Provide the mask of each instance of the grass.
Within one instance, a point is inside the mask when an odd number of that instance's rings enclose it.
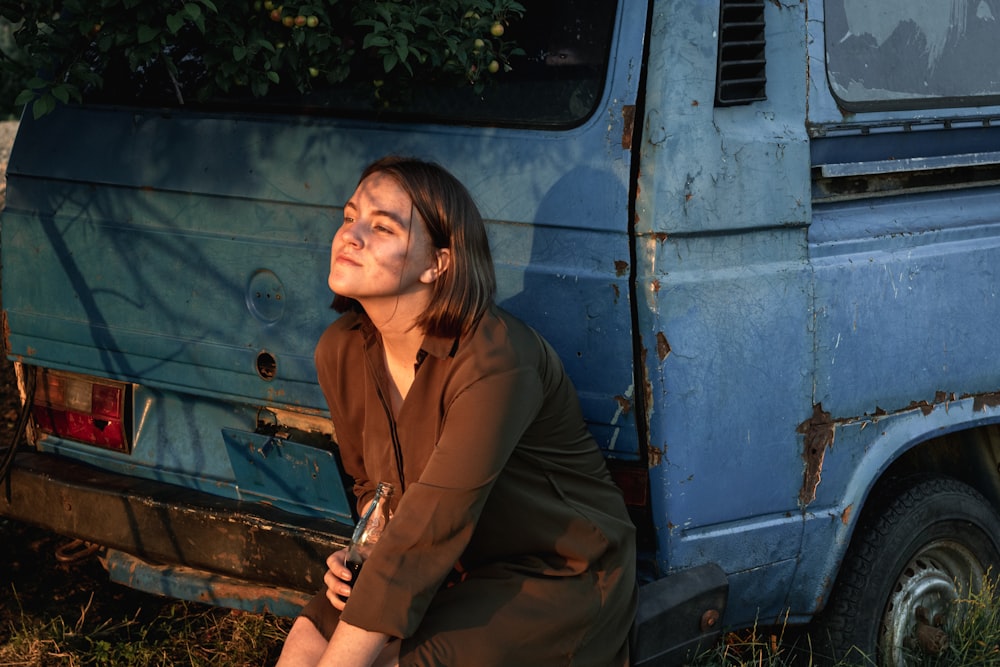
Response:
[[[908,664],[912,667],[941,667],[1000,666],[1000,605],[998,601],[998,581],[993,578],[985,578],[980,590],[970,594],[968,598],[956,600],[945,626],[950,639],[949,646],[941,654],[934,656],[913,653]],[[744,632],[727,634],[717,645],[695,657],[687,667],[807,667],[826,663],[816,659],[809,650],[809,636],[802,632],[789,632],[787,637],[784,628],[772,630],[754,628]],[[859,652],[838,663],[835,667],[870,667],[875,664],[874,659]]]
[[[120,667],[191,665],[221,667],[274,664],[291,623],[291,619],[222,609],[180,601],[167,601],[150,617],[137,608],[130,616],[115,621],[92,612],[90,601],[82,605],[75,619],[20,611],[9,616],[11,628],[0,628],[0,667],[104,665]],[[980,591],[956,602],[946,625],[951,639],[950,646],[939,656],[914,656],[913,667],[965,667],[971,665],[1000,665],[1000,607],[996,603],[996,582],[987,580]],[[819,664],[808,650],[808,635],[797,630],[753,628],[746,631],[727,633],[717,645],[690,660],[687,667],[798,667]],[[856,660],[837,663],[837,667],[857,667],[875,664],[859,653]]]
[[[183,665],[221,667],[274,664],[292,621],[267,614],[253,614],[177,601],[163,605],[152,619],[142,618],[141,610],[122,620],[94,618],[89,604],[81,609],[78,618],[68,622],[63,616],[38,618],[22,611],[9,629],[9,636],[0,629],[0,667],[22,665],[31,667],[102,665],[118,667],[151,667]]]

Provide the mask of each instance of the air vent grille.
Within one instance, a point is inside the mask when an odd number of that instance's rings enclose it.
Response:
[[[716,100],[717,106],[728,106],[746,104],[766,99],[765,34],[764,11],[764,0],[754,1],[728,1],[721,2]]]

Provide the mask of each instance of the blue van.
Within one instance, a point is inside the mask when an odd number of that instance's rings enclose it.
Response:
[[[112,580],[167,595],[292,615],[321,584],[324,556],[345,543],[355,518],[312,362],[313,346],[334,315],[325,279],[336,220],[364,165],[388,152],[438,161],[468,185],[486,217],[498,273],[500,304],[538,329],[560,352],[639,530],[641,583],[633,665],[673,664],[724,629],[771,623],[813,624],[831,652],[858,648],[885,665],[904,665],[914,651],[934,652],[950,602],[973,591],[1000,559],[1000,361],[992,361],[1000,317],[1000,8],[999,0],[801,0],[600,0],[590,3],[525,2],[524,17],[508,27],[524,54],[482,91],[429,86],[376,112],[347,82],[333,92],[178,106],[169,86],[122,74],[98,96],[22,120],[10,162],[2,229],[3,333],[26,406],[23,445],[5,457],[0,513],[102,546]]]

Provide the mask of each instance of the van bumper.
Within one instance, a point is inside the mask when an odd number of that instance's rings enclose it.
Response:
[[[715,564],[708,564],[679,571],[640,587],[638,608],[632,636],[630,656],[632,667],[668,667],[679,665],[715,643],[719,638],[728,595],[728,580],[722,568]]]
[[[59,456],[34,452],[17,453],[9,478],[0,484],[0,514],[140,558],[144,561],[212,573],[247,584],[247,595],[253,595],[254,584],[313,594],[321,588],[326,556],[347,544],[352,527],[331,521],[298,516],[263,505],[243,502],[159,482],[115,474]]]

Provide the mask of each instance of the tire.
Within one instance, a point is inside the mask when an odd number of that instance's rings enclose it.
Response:
[[[882,508],[861,518],[827,607],[817,620],[813,638],[820,657],[896,667],[908,664],[907,657],[923,651],[934,653],[934,644],[947,636],[939,627],[952,601],[979,590],[986,573],[1000,573],[1000,517],[982,495],[963,483],[948,478],[922,478],[907,485]],[[919,616],[922,620],[924,642],[916,639]]]

